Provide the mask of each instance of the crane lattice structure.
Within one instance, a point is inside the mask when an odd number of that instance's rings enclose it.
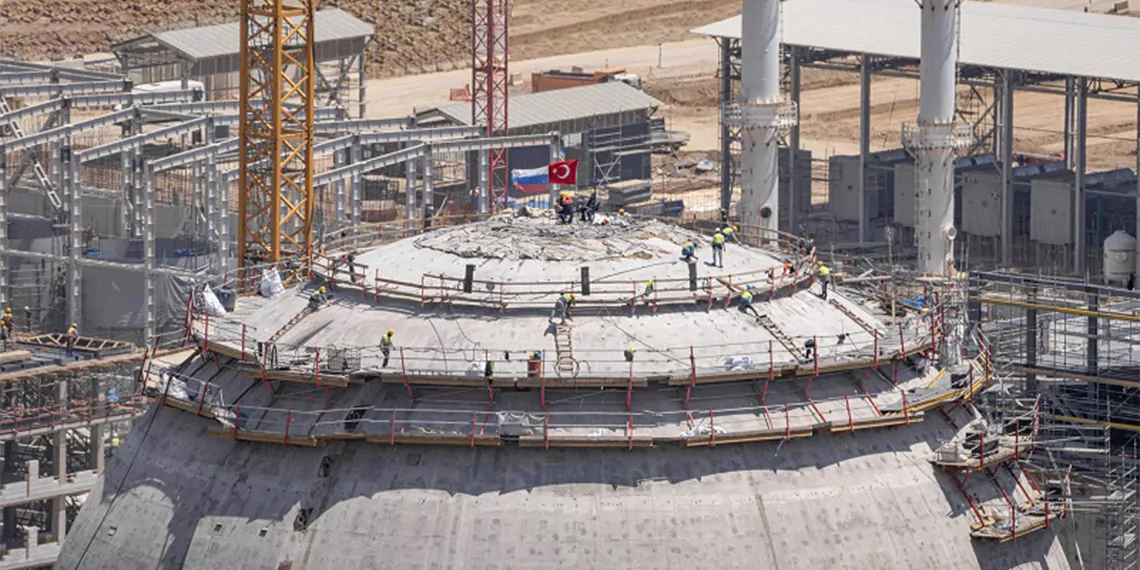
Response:
[[[508,59],[508,36],[509,0],[472,0],[472,124],[483,123],[488,137],[505,136],[508,130],[508,86],[509,82]],[[489,151],[486,176],[487,176],[490,209],[494,211],[505,205],[509,181],[508,164],[508,150],[504,147]]]
[[[313,187],[313,131],[315,74],[314,63],[314,0],[243,0],[241,21],[240,152],[240,182],[238,256],[240,266],[278,261],[292,256],[306,261],[312,243]]]

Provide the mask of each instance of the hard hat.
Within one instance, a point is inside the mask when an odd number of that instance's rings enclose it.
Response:
[[[621,214],[625,214],[625,212],[624,208],[619,208],[618,213]]]
[[[389,329],[387,333],[388,336],[392,336],[394,335],[394,331],[393,329]]]
[[[592,195],[596,194],[597,190],[595,189],[591,189],[590,194]]]
[[[576,295],[572,294],[570,296],[571,301],[572,300],[576,300]]]
[[[7,307],[5,310],[5,313],[11,313],[12,311],[11,307]]]
[[[319,292],[326,292],[326,288],[323,286],[319,288]]]
[[[75,324],[74,321],[71,325],[71,327],[76,327],[78,326],[76,322]]]
[[[737,226],[732,226],[732,229],[735,231],[739,231],[739,227]]]
[[[637,349],[635,348],[628,348],[629,352],[633,353],[637,351]]]

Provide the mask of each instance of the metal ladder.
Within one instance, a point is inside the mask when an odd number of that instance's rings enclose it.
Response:
[[[577,369],[576,361],[573,356],[572,335],[571,337],[572,326],[565,324],[560,324],[555,326],[555,332],[554,336],[556,352],[556,371],[560,376],[564,374],[573,375]]]
[[[46,172],[38,159],[32,158],[32,170],[38,182],[45,192],[54,209],[58,211],[64,207],[58,194],[53,186]],[[9,120],[5,126],[10,129],[17,139],[22,138],[26,135],[16,120]],[[12,112],[5,98],[0,93],[0,115],[4,115]]]
[[[756,318],[756,322],[764,328],[787,350],[798,360],[803,360],[805,355],[801,348],[777,326],[778,325],[766,315],[762,315]]]

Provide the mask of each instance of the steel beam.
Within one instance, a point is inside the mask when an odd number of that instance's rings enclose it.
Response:
[[[859,196],[858,207],[858,239],[860,245],[866,244],[868,240],[869,213],[867,209],[868,198],[867,191],[868,168],[870,157],[870,140],[871,120],[870,116],[871,100],[871,70],[872,60],[870,55],[865,54],[861,56],[860,71],[860,90],[859,153],[859,173],[858,192]]]
[[[82,122],[70,124],[33,134],[17,139],[11,140],[0,144],[0,152],[13,152],[26,149],[59,140],[68,139],[73,135],[97,128],[110,125],[128,120],[135,115],[136,109],[132,108],[114,112]]]
[[[1085,173],[1087,165],[1088,100],[1087,95],[1087,79],[1078,79],[1075,108],[1076,118],[1076,146],[1074,171],[1076,176],[1072,198],[1073,198],[1072,221],[1071,226],[1074,230],[1073,241],[1074,246],[1073,273],[1079,275],[1083,273],[1086,265],[1086,249],[1087,243],[1086,236],[1085,203]]]
[[[789,227],[784,229],[791,233],[796,234],[799,227],[799,210],[802,206],[798,195],[797,156],[800,145],[800,126],[798,120],[790,129],[788,140],[788,197]],[[793,105],[799,110],[802,83],[799,50],[792,45],[789,49],[789,63],[790,99]],[[810,181],[808,194],[810,206]]]
[[[720,104],[720,122],[721,190],[720,201],[722,210],[728,212],[731,207],[733,167],[732,146],[732,129],[730,121],[726,120],[726,111],[734,102],[732,92],[733,76],[732,78],[731,46],[732,40],[728,38],[717,38],[720,54],[719,58],[720,72],[719,100]]]
[[[4,59],[0,59],[0,68],[4,68],[20,70],[46,70],[56,72],[61,76],[70,75],[76,77],[85,78],[91,80],[109,80],[120,79],[121,75],[113,73],[82,69],[78,69],[24,61],[20,60]]]
[[[155,173],[167,170],[184,167],[196,163],[201,162],[212,156],[234,152],[238,150],[238,138],[229,138],[224,140],[164,157],[152,160],[148,163],[151,169]]]
[[[90,148],[77,154],[82,162],[87,162],[115,155],[130,149],[140,149],[142,145],[150,141],[165,138],[187,134],[203,128],[207,123],[208,117],[201,117],[180,124],[137,135],[110,143]]]
[[[371,144],[405,142],[419,142],[436,141],[449,139],[479,137],[486,130],[477,126],[459,126],[455,127],[424,128],[396,131],[360,133],[360,144]],[[345,132],[354,132],[349,129]]]
[[[1013,224],[1013,208],[1014,200],[1013,179],[1014,93],[1015,88],[1008,72],[1003,75],[1001,85],[1001,98],[999,107],[1001,142],[999,153],[1002,179],[1000,203],[1001,229],[1001,261],[1003,266],[1009,266],[1012,262]]]
[[[417,170],[416,166],[417,162],[415,159],[409,159],[405,161],[405,217],[406,223],[405,228],[410,231],[415,229],[413,225],[416,217],[416,210]],[[417,148],[422,154],[423,150],[422,146],[404,147],[405,151]],[[485,174],[480,177],[485,179]]]
[[[93,267],[119,270],[140,273],[145,271],[144,264],[136,264],[107,261],[81,257],[77,265],[85,267]],[[7,255],[11,257],[58,262],[70,262],[70,255],[57,255],[48,253],[14,249],[6,249]],[[153,273],[169,275],[190,279],[201,279],[203,275],[195,272],[165,267],[156,267]]]
[[[316,134],[339,133],[363,133],[367,131],[390,129],[410,129],[414,127],[414,117],[400,117],[398,118],[377,118],[336,120],[326,121],[314,126]]]
[[[72,83],[13,86],[3,88],[3,95],[7,97],[49,97],[53,98],[74,95],[120,92],[129,92],[133,86],[129,79],[111,81],[96,81]]]
[[[427,145],[421,144],[351,164],[315,175],[313,181],[314,186],[319,186],[351,178],[353,174],[362,174],[399,163],[422,156],[427,149]]]

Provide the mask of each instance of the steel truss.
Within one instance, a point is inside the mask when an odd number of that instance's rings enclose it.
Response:
[[[472,5],[472,124],[482,123],[487,137],[507,136],[509,127],[508,116],[509,53],[508,47],[509,0],[473,0]],[[490,206],[493,211],[505,204],[509,185],[508,152],[506,147],[490,149],[486,170],[489,187]]]
[[[290,257],[306,259],[312,244],[313,195],[312,190],[315,77],[314,60],[314,5],[312,0],[244,0],[242,7],[240,154],[238,257],[239,266],[278,261]],[[298,111],[285,106],[290,101],[298,103]],[[267,165],[257,165],[262,160],[268,161]]]

